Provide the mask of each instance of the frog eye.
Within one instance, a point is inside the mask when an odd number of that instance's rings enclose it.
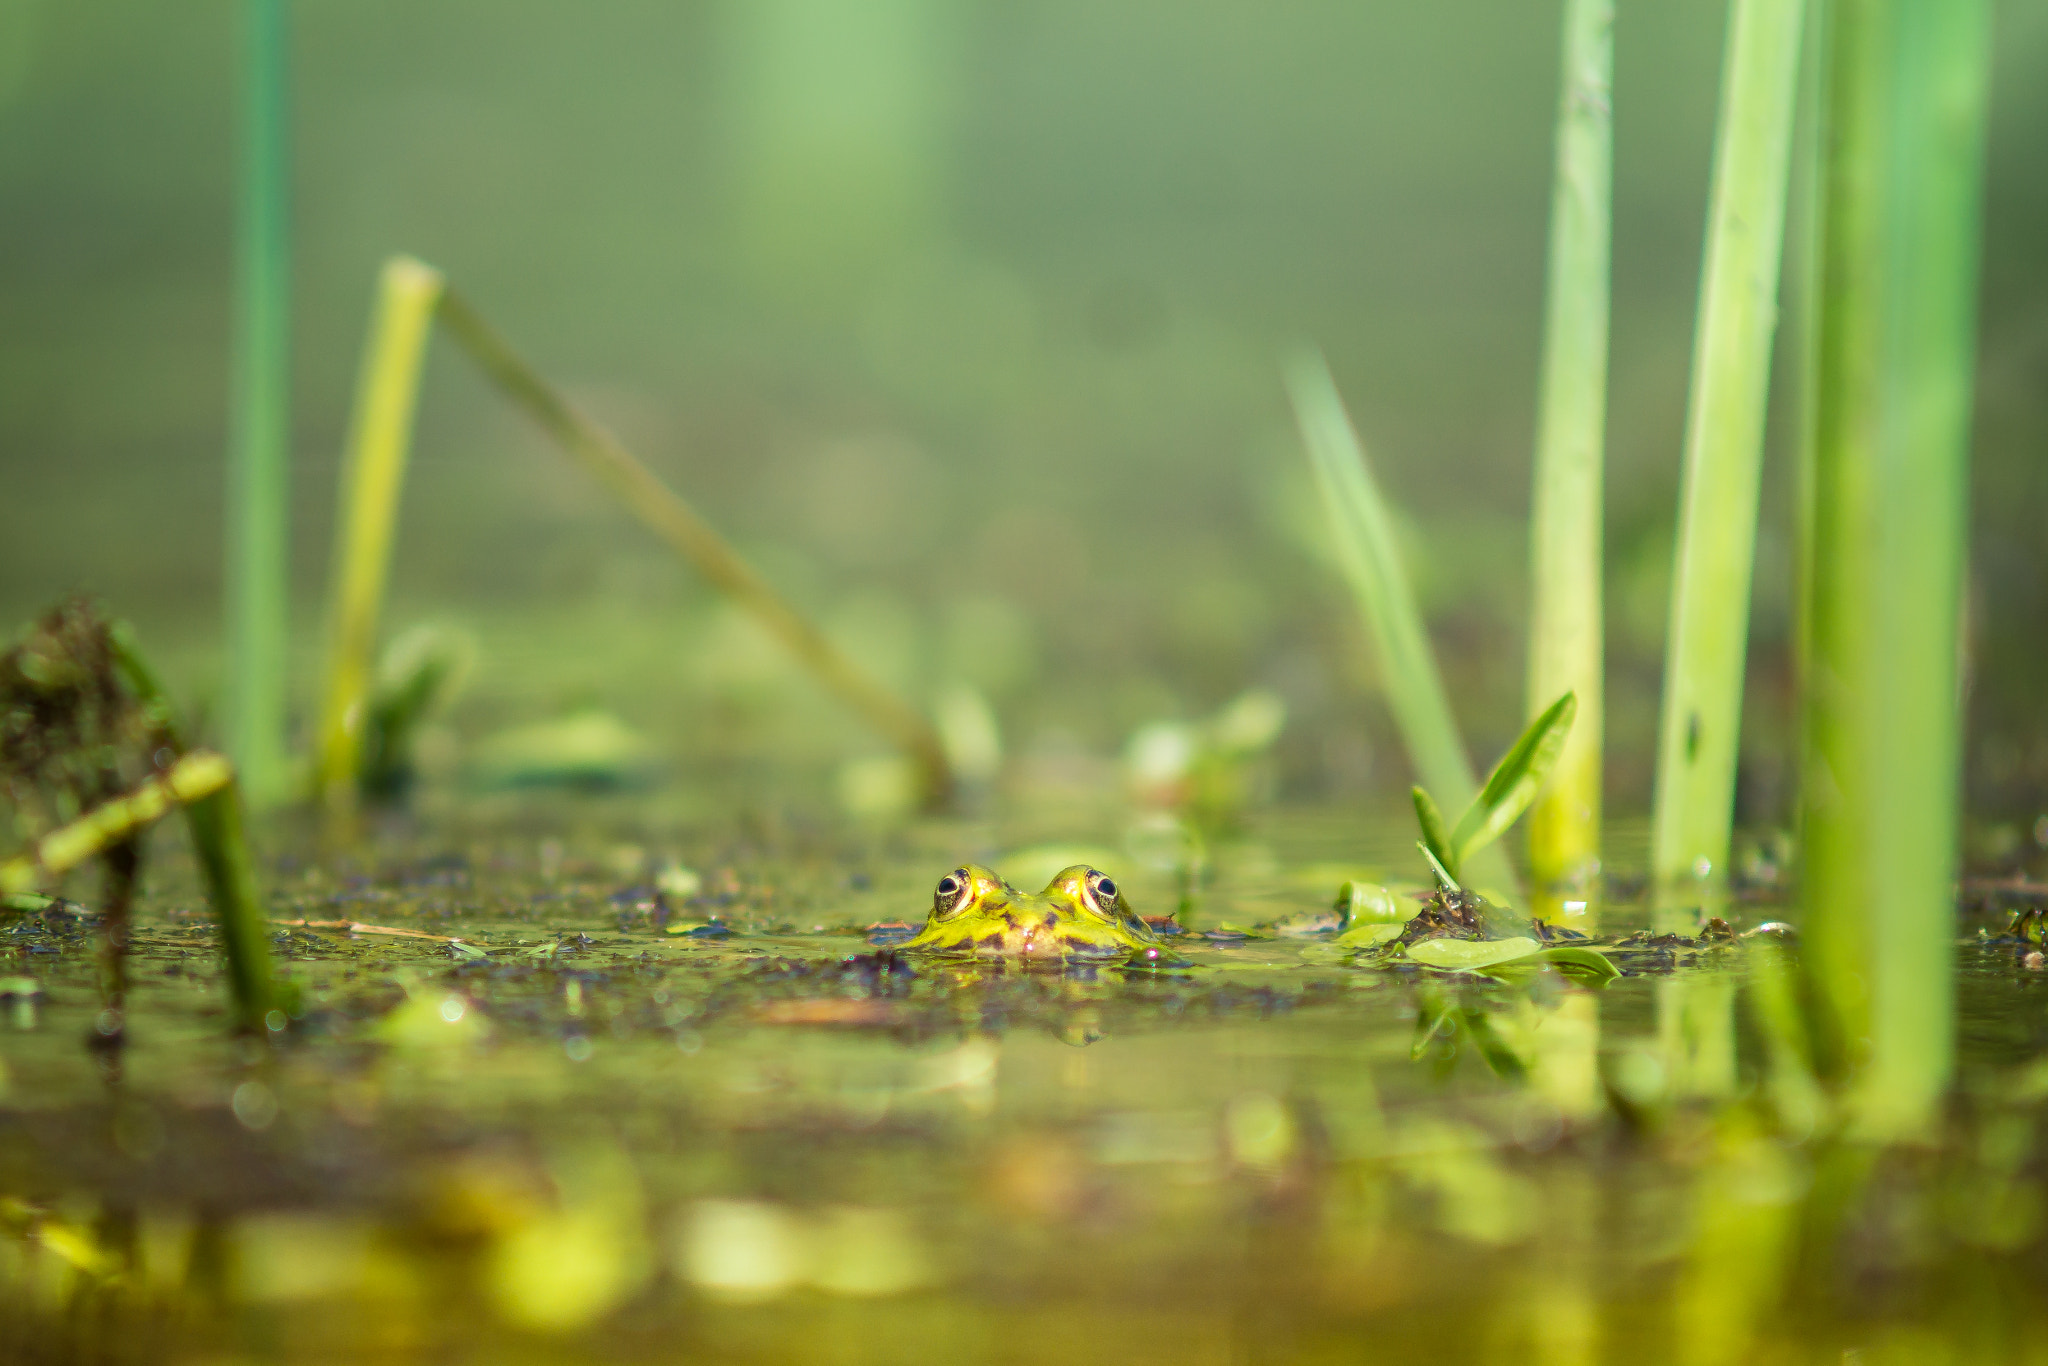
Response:
[[[934,901],[935,911],[942,915],[953,914],[964,908],[971,894],[971,880],[963,868],[942,878],[937,885]]]
[[[1089,908],[1105,918],[1112,919],[1116,918],[1116,906],[1120,893],[1119,885],[1106,875],[1091,869],[1084,884],[1085,900]]]

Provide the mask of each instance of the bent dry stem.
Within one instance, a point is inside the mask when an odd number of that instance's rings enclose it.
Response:
[[[327,681],[318,730],[315,784],[318,796],[330,811],[347,811],[355,804],[362,765],[372,662],[409,451],[420,379],[435,311],[444,287],[440,273],[410,257],[387,260],[380,276],[378,299],[365,349],[349,441],[341,473],[340,516],[330,588]]]
[[[124,795],[96,807],[40,839],[31,853],[0,864],[0,896],[12,896],[76,869],[91,858],[131,841],[177,806],[184,808],[219,924],[237,1022],[245,1028],[262,1028],[277,1002],[269,964],[267,933],[242,823],[241,805],[231,764],[219,754],[201,749],[177,758],[167,770]]]
[[[953,777],[941,738],[930,722],[863,671],[793,607],[686,502],[593,420],[583,414],[511,349],[459,295],[450,290],[442,298],[439,315],[446,327],[495,384],[619,498],[629,510],[720,589],[749,611],[833,692],[850,705],[917,765],[927,806],[942,805],[953,791]]]
[[[1657,929],[1666,932],[1688,931],[1696,919],[1719,914],[1726,893],[1761,462],[1805,0],[1739,0],[1729,19],[1705,264],[1703,271],[1684,458],[1684,478],[1659,737],[1652,853]]]

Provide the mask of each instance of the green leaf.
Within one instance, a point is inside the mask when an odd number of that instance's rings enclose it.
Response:
[[[1411,788],[1411,797],[1422,835],[1422,840],[1430,856],[1454,884],[1457,876],[1459,861],[1453,851],[1453,847],[1440,811],[1433,799],[1423,787],[1418,785]]]
[[[1439,938],[1425,940],[1408,946],[1408,958],[1425,965],[1450,970],[1475,971],[1534,955],[1543,948],[1536,940],[1525,938],[1494,940],[1466,940]]]
[[[1336,907],[1346,929],[1364,925],[1404,924],[1420,912],[1420,903],[1405,907],[1391,890],[1380,884],[1361,881],[1346,881],[1338,891]]]
[[[1457,892],[1462,890],[1456,879],[1446,868],[1425,842],[1417,841],[1417,847],[1431,866],[1441,885],[1447,890]]]
[[[1453,867],[1503,833],[1530,805],[1561,752],[1576,712],[1576,694],[1567,691],[1527,728],[1489,776],[1483,790],[1463,814],[1447,842],[1454,854]]]
[[[1595,949],[1573,945],[1552,946],[1532,956],[1532,960],[1546,963],[1573,980],[1593,985],[1602,985],[1619,977],[1619,969],[1606,955]]]
[[[1563,945],[1525,954],[1473,970],[1505,978],[1518,978],[1548,966],[1581,985],[1601,987],[1620,976],[1619,970],[1607,956],[1596,950],[1576,945]]]
[[[1406,923],[1363,923],[1332,940],[1333,944],[1347,948],[1362,948],[1373,947],[1396,940],[1406,929]]]

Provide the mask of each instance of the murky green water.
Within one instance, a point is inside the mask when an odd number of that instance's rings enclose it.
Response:
[[[276,946],[303,988],[303,1017],[268,1043],[230,1040],[208,926],[180,869],[162,868],[138,938],[128,1046],[96,1051],[92,937],[63,913],[21,920],[2,938],[0,1191],[14,1236],[0,1241],[0,1347],[13,1359],[941,1361],[1704,1360],[1781,1360],[1899,1359],[2020,1359],[2038,1327],[2036,1112],[2048,1075],[2027,1066],[2044,1033],[2037,979],[2006,949],[1964,950],[1965,1110],[1948,1154],[1882,1158],[1807,1140],[1777,1093],[1743,995],[1747,948],[1625,956],[1638,972],[1595,994],[1543,976],[1517,985],[1359,967],[1312,937],[1184,946],[1191,970],[1166,975],[949,965],[876,951],[859,927],[921,913],[932,876],[959,856],[1017,847],[997,825],[936,824],[887,837],[757,823],[675,841],[607,838],[595,803],[575,840],[486,830],[388,837],[334,859],[310,854],[275,875],[278,915],[461,939],[280,927]],[[1344,812],[1277,815],[1222,863],[1202,920],[1270,921],[1320,905],[1315,859],[1376,852]],[[649,879],[673,856],[701,873],[697,896],[656,901]],[[1125,876],[1147,909],[1172,893],[1164,874]],[[670,932],[718,918],[730,937]]]

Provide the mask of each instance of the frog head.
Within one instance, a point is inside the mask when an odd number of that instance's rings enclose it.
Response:
[[[1084,932],[1097,936],[1108,934],[1125,947],[1136,948],[1159,943],[1158,936],[1133,909],[1116,881],[1095,868],[1085,865],[1073,865],[1055,875],[1043,894],[1072,908],[1077,922]]]
[[[1150,933],[1122,900],[1114,882],[1093,870],[1078,866],[1062,873],[1042,894],[1023,893],[986,867],[969,864],[954,869],[939,880],[925,928],[902,947],[989,956],[1052,959],[1115,957],[1154,940]]]

